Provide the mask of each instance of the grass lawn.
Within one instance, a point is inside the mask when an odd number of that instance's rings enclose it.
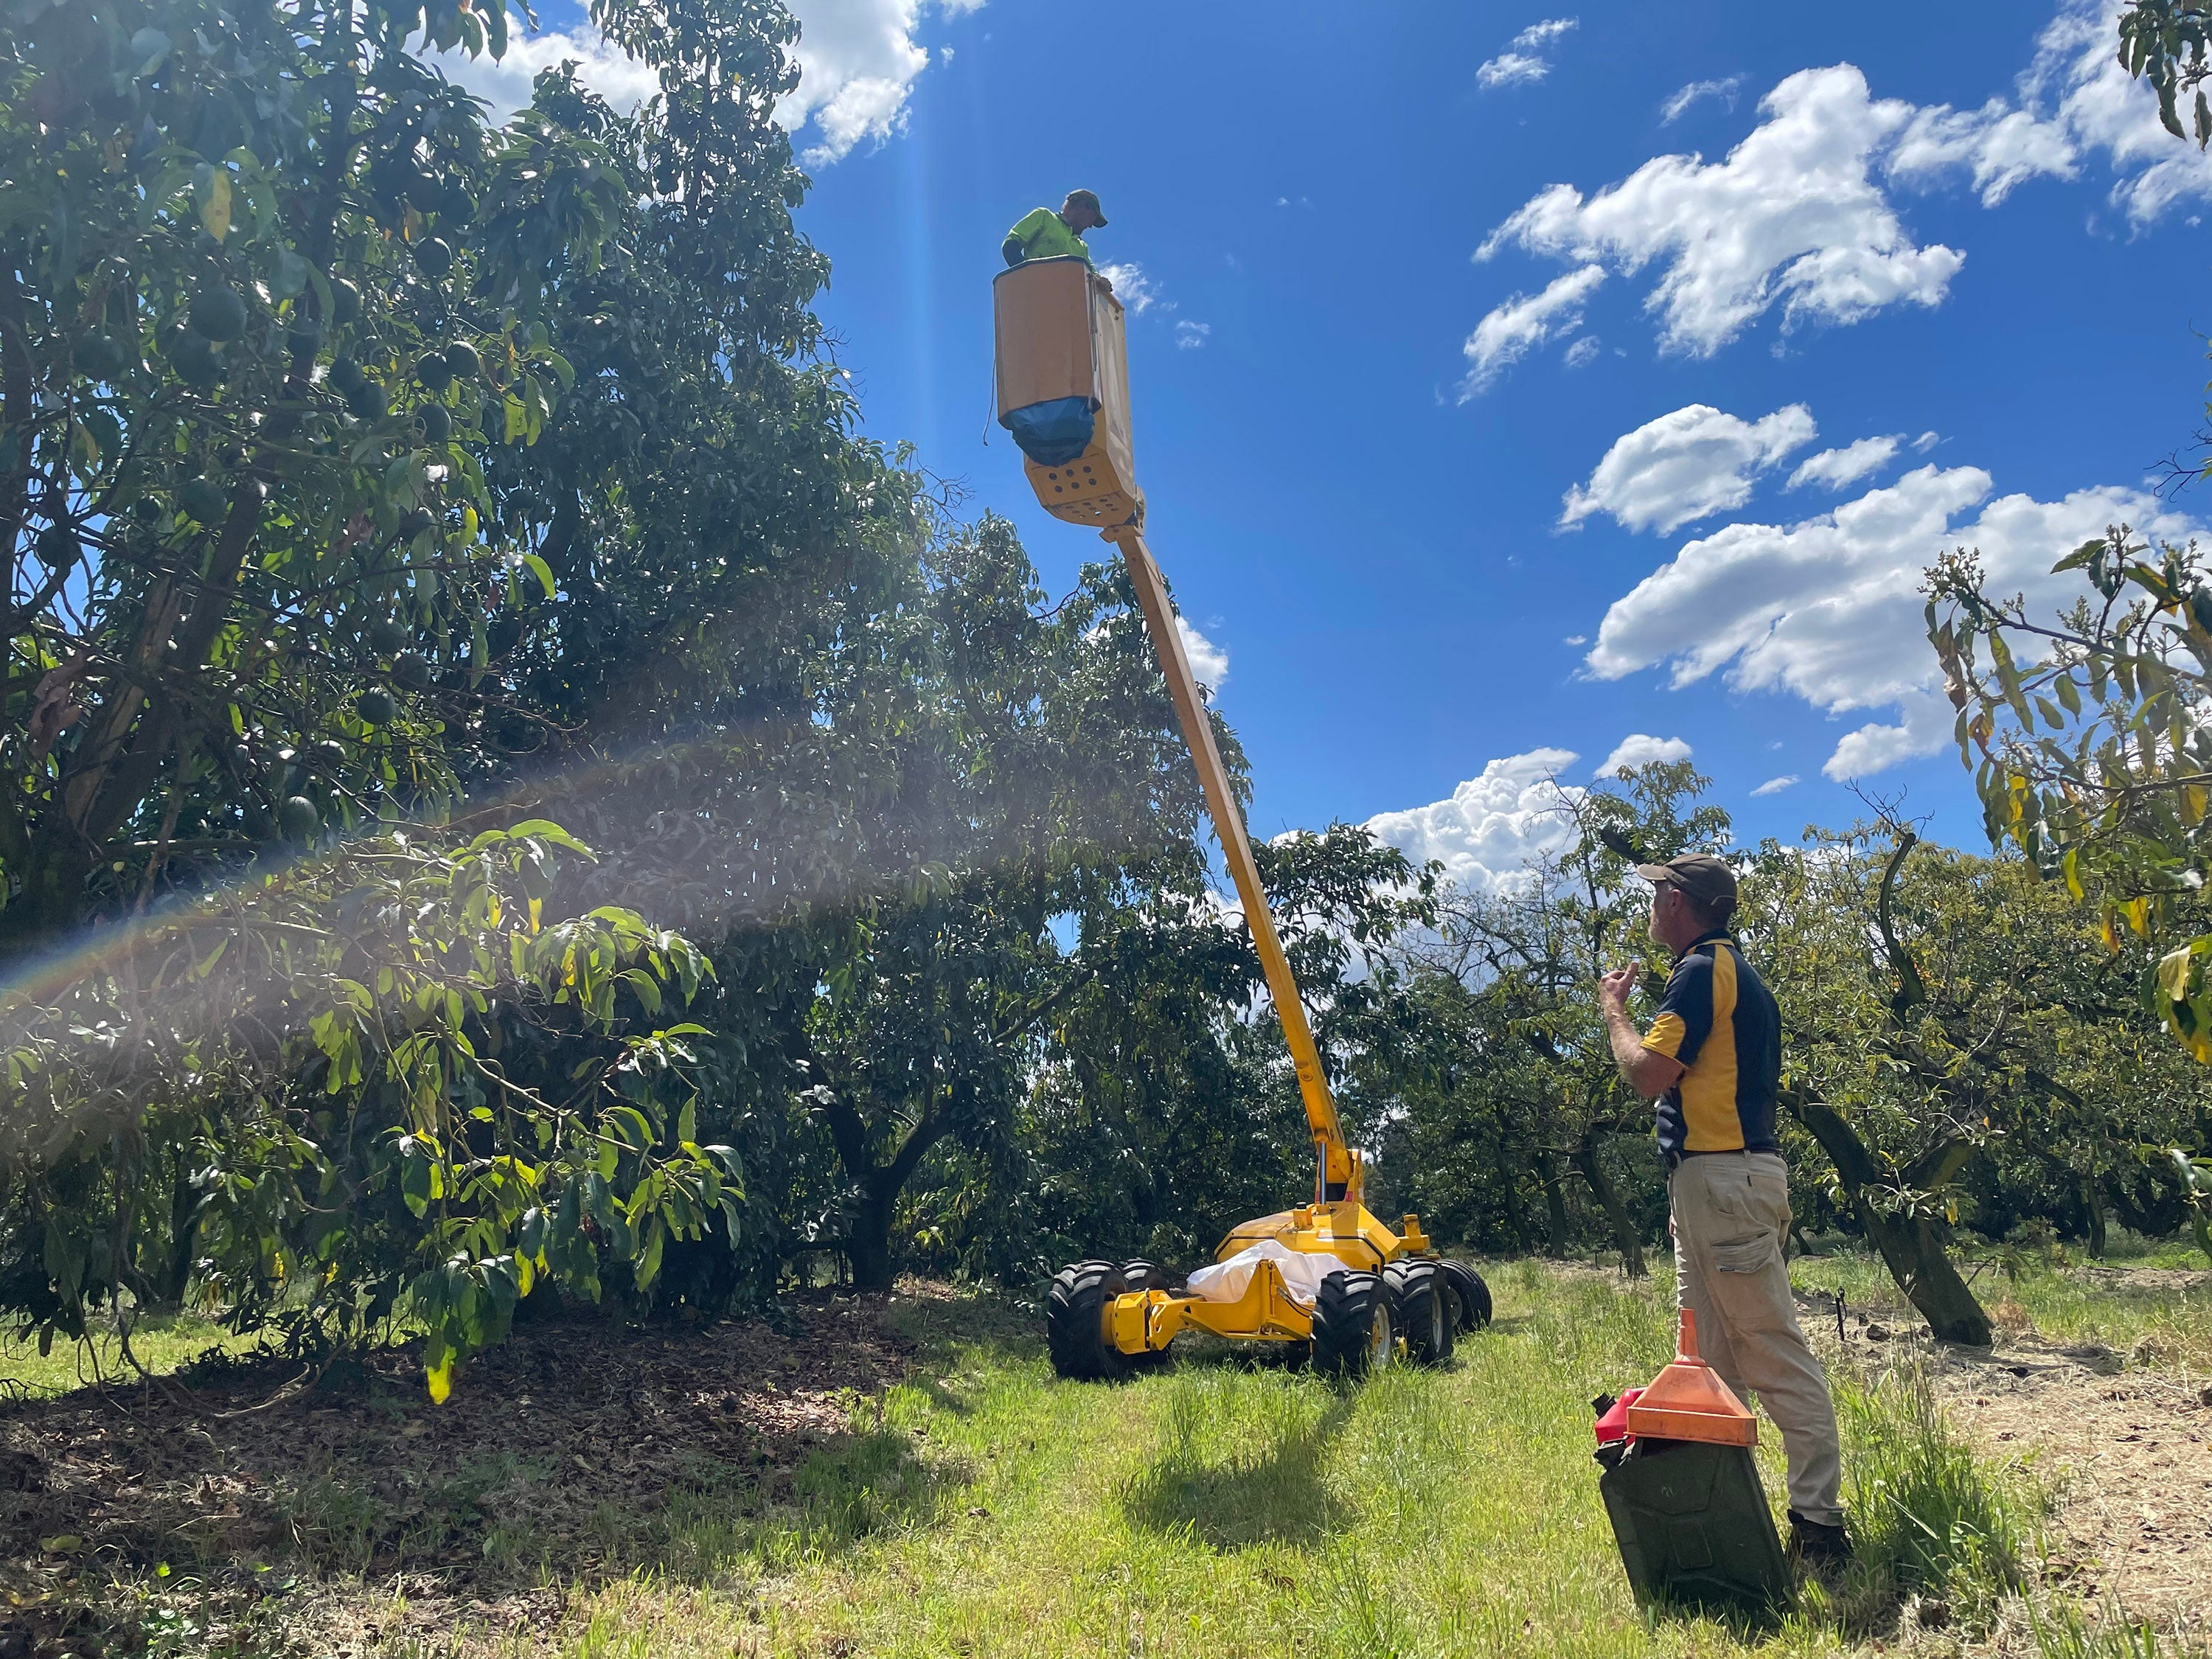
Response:
[[[1959,1607],[1996,1606],[2003,1575],[2028,1548],[2038,1505],[2025,1480],[1977,1468],[1905,1385],[1839,1382],[1859,1486],[1853,1504],[1873,1559],[1832,1601],[1818,1595],[1778,1631],[1735,1631],[1706,1620],[1646,1619],[1634,1607],[1596,1492],[1589,1399],[1647,1377],[1672,1352],[1669,1285],[1626,1286],[1523,1264],[1498,1273],[1498,1318],[1443,1371],[1394,1370],[1351,1391],[1282,1370],[1244,1370],[1217,1350],[1120,1388],[1055,1382],[1030,1334],[1003,1331],[939,1304],[921,1335],[933,1374],[890,1393],[856,1443],[802,1471],[800,1512],[756,1524],[718,1511],[710,1497],[672,1519],[654,1560],[582,1606],[579,1659],[708,1655],[1117,1656],[1798,1654],[1846,1651],[1897,1621],[1892,1560],[1917,1540],[1929,1585]],[[1906,1524],[1890,1498],[1916,1500],[1941,1537]],[[1760,1449],[1770,1492],[1781,1491],[1778,1443]]]
[[[58,1339],[43,1356],[35,1340],[11,1334],[0,1336],[0,1385],[24,1398],[52,1398],[85,1386],[137,1382],[137,1375],[126,1362],[112,1323],[97,1327],[94,1340],[80,1346]],[[242,1354],[258,1346],[258,1339],[238,1337],[214,1322],[187,1314],[141,1316],[132,1325],[131,1351],[146,1369],[159,1375],[174,1371],[210,1351]]]
[[[209,1544],[173,1526],[173,1571],[155,1576],[100,1540],[126,1535],[112,1516],[75,1554],[25,1548],[9,1595],[73,1598],[137,1632],[116,1650],[242,1659],[562,1654],[571,1659],[977,1659],[1514,1655],[2035,1654],[2045,1659],[2137,1659],[2208,1650],[2129,1638],[2104,1609],[2072,1607],[2036,1579],[2047,1498],[2031,1469],[1974,1455],[1911,1370],[1837,1372],[1858,1567],[1765,1630],[1638,1610],[1597,1496],[1589,1400],[1648,1378],[1672,1352],[1672,1284],[1526,1261],[1495,1269],[1498,1318],[1441,1370],[1393,1370],[1351,1389],[1201,1346],[1122,1387],[1063,1383],[1049,1373],[1037,1320],[993,1298],[930,1294],[881,1304],[826,1304],[799,1346],[756,1327],[740,1360],[669,1331],[604,1332],[587,1364],[557,1329],[503,1385],[489,1358],[465,1380],[479,1414],[428,1407],[410,1370],[402,1394],[293,1401],[282,1416],[240,1418],[272,1445],[363,1446],[374,1480],[322,1453],[280,1467],[235,1435],[206,1464],[283,1522],[220,1544],[228,1509],[207,1515]],[[726,1376],[769,1412],[811,1397],[842,1434],[771,1437],[758,1456],[711,1451],[714,1411],[694,1405],[679,1474],[616,1486],[587,1473],[686,1436],[679,1398]],[[2173,1331],[2196,1352],[2207,1341],[2203,1297],[2104,1305],[2098,1280],[2051,1267],[2004,1282],[2060,1335]],[[842,1328],[888,1316],[912,1343],[908,1379],[878,1393],[795,1380]],[[45,1439],[49,1472],[125,1465],[131,1419],[99,1409],[80,1432],[121,1436],[114,1446]],[[1792,1266],[1873,1306],[1873,1263],[1830,1255]],[[73,1364],[9,1348],[0,1366],[42,1393],[72,1383]],[[141,1352],[166,1364],[214,1344],[209,1328],[178,1323],[150,1334]],[[585,1469],[589,1525],[554,1524],[577,1490],[573,1465]],[[1770,1425],[1759,1459],[1778,1510],[1781,1449]],[[1897,1364],[1890,1346],[1856,1343],[1853,1364]],[[349,1516],[360,1548],[326,1547]]]

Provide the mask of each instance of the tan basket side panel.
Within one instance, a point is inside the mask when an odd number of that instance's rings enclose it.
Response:
[[[1088,291],[1091,274],[1080,259],[1034,261],[1000,274],[994,285],[999,417],[1035,404],[1069,397],[1097,398]]]
[[[1131,495],[1142,497],[1135,484],[1124,308],[1103,278],[1096,278],[1091,288],[1100,405],[1096,441],[1103,445],[1118,480]]]

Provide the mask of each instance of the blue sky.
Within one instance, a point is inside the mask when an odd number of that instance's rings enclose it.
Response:
[[[1015,520],[1054,588],[1103,544],[1041,513],[990,410],[989,285],[1006,225],[1078,185],[1097,191],[1111,223],[1091,241],[1128,301],[1136,448],[1152,545],[1190,621],[1227,660],[1219,698],[1255,764],[1255,831],[1373,819],[1399,842],[1480,882],[1546,839],[1546,776],[1582,782],[1628,738],[1690,750],[1747,840],[1856,816],[1849,781],[1905,799],[1944,838],[1977,845],[1980,832],[1919,626],[1917,572],[1948,544],[1978,544],[2006,584],[2055,601],[2051,560],[2116,518],[2185,537],[2202,502],[2152,495],[2154,468],[2203,422],[2207,161],[2154,127],[2148,93],[2110,67],[2110,20],[2099,4],[1558,6],[1131,3],[1109,9],[1008,1],[802,0],[804,84],[787,113],[817,184],[799,222],[836,265],[822,307],[877,438],[914,441],[920,463]],[[593,76],[618,92],[628,69],[599,49]]]

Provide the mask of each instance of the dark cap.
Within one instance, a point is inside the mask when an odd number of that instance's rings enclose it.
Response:
[[[1079,204],[1088,207],[1098,227],[1103,228],[1107,224],[1097,195],[1089,190],[1078,189],[1069,192],[1063,205]]]
[[[1677,887],[1698,904],[1716,923],[1725,922],[1737,905],[1738,891],[1735,875],[1725,861],[1708,854],[1689,854],[1676,857],[1662,865],[1637,865],[1635,873],[1655,884],[1668,884]]]

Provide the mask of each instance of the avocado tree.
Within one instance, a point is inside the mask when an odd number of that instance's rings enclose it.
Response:
[[[2113,968],[2135,983],[2141,1002],[2198,1063],[2212,1063],[2212,918],[2204,896],[2212,847],[2206,807],[2212,785],[2212,731],[2205,719],[2212,672],[2212,597],[2194,546],[2153,548],[2123,525],[2069,553],[2053,570],[2081,572],[2084,590],[2066,609],[2047,617],[2031,615],[2022,597],[1990,594],[1977,557],[1963,550],[1940,561],[1929,574],[1928,629],[1955,707],[1960,757],[1972,769],[1991,842],[2015,848],[2038,873],[2091,910]],[[2191,1176],[2208,1139],[2201,1127],[2192,1141],[2142,1145],[2141,1157],[2183,1181],[2199,1219],[2206,1200]]]
[[[499,696],[478,674],[488,618],[551,587],[549,571],[495,508],[486,453],[537,437],[571,371],[544,323],[550,283],[595,265],[633,191],[601,148],[528,112],[501,131],[407,48],[419,36],[497,52],[506,34],[500,5],[434,11],[338,4],[298,14],[168,0],[59,5],[29,0],[0,46],[0,525],[10,552],[5,781],[0,794],[0,950],[33,952],[80,920],[148,894],[170,869],[243,855],[281,831],[297,843],[397,811],[430,811],[453,798],[473,731]]]

